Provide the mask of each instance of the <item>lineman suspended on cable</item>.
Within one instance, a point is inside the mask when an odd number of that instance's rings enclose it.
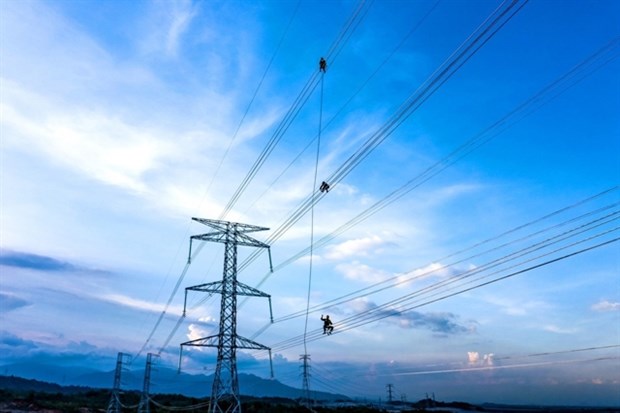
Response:
[[[329,317],[329,315],[325,316],[321,315],[321,319],[323,322],[323,334],[331,335],[334,329],[332,322]]]
[[[323,181],[319,189],[321,193],[322,192],[329,192],[330,187],[331,186],[324,181]]]
[[[326,71],[326,60],[322,57],[320,58],[319,67],[321,72],[325,73]]]

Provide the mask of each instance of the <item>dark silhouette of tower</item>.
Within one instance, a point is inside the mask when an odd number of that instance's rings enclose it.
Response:
[[[388,394],[388,403],[392,403],[393,401],[393,384],[387,384],[386,386]]]
[[[121,376],[123,365],[123,361],[125,354],[119,351],[117,358],[112,393],[107,408],[106,413],[121,413],[122,409],[120,398]]]
[[[192,219],[210,227],[213,231],[203,234],[190,236],[190,255],[193,240],[207,241],[223,243],[225,247],[224,255],[223,276],[222,281],[208,283],[186,288],[186,291],[197,291],[221,294],[219,334],[186,342],[181,344],[181,349],[185,346],[217,347],[217,362],[213,385],[209,413],[241,413],[241,408],[236,361],[236,349],[268,350],[271,359],[271,349],[265,346],[243,337],[237,335],[237,296],[241,295],[245,296],[268,297],[271,313],[271,299],[269,295],[237,281],[237,246],[244,246],[270,249],[268,245],[245,234],[269,229],[267,228],[225,221],[196,218]],[[272,272],[271,256],[269,253],[270,268]]]
[[[143,384],[143,388],[138,408],[138,413],[150,413],[150,382],[152,362],[153,353],[148,353],[145,368],[144,379]]]
[[[310,368],[309,363],[310,359],[310,355],[304,354],[299,357],[302,362],[302,403],[309,408],[312,404],[312,400],[310,396],[309,380],[310,376]]]

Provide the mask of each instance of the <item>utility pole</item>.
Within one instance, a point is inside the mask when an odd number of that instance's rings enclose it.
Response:
[[[140,402],[138,408],[138,413],[150,413],[150,382],[152,362],[153,353],[148,353],[146,362],[142,393],[141,394]]]
[[[302,394],[303,404],[308,407],[312,406],[312,401],[310,396],[309,381],[310,374],[309,372],[310,368],[309,363],[310,359],[310,355],[304,354],[299,356],[302,363]]]
[[[119,352],[117,356],[117,360],[116,364],[113,387],[111,397],[107,408],[106,413],[121,413],[122,409],[120,401],[120,397],[121,378],[123,359],[126,354]]]
[[[267,248],[269,254],[270,270],[273,271],[269,246],[245,234],[269,229],[267,228],[232,222],[199,218],[192,219],[209,227],[213,230],[204,234],[191,236],[188,263],[191,259],[192,240],[196,240],[223,243],[225,247],[222,281],[207,283],[186,288],[186,303],[188,290],[221,294],[219,334],[186,342],[181,344],[181,349],[186,346],[217,347],[217,362],[211,396],[210,413],[241,413],[241,407],[236,360],[236,349],[268,350],[271,362],[271,349],[265,346],[243,337],[237,335],[237,296],[241,295],[246,296],[265,297],[269,299],[271,322],[273,322],[273,317],[271,313],[271,296],[237,281],[237,249],[238,245],[261,248]],[[273,367],[270,374],[273,378]]]
[[[388,403],[392,403],[393,401],[393,384],[387,384],[386,386],[388,394]]]

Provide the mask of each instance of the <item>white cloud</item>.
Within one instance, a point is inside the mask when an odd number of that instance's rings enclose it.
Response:
[[[197,340],[206,337],[210,335],[210,332],[202,326],[198,324],[193,324],[193,323],[188,326],[188,331],[186,335],[189,341]]]
[[[468,364],[471,366],[494,366],[494,353],[483,354],[482,357],[479,352],[472,351],[467,353],[468,357]]]
[[[155,312],[157,313],[162,311],[163,309],[162,305],[151,301],[146,301],[134,298],[119,294],[105,294],[97,297],[101,300],[131,308],[146,311]],[[182,308],[178,306],[170,306],[167,311],[168,314],[173,314],[179,316],[182,314]]]
[[[20,20],[21,25],[11,24],[2,30],[3,46],[9,45],[10,49],[3,53],[2,104],[2,131],[5,145],[10,148],[16,148],[29,153],[38,153],[52,162],[85,174],[104,183],[140,191],[146,190],[141,176],[158,165],[163,157],[175,153],[173,146],[144,126],[137,123],[127,109],[127,86],[147,83],[154,85],[148,71],[119,61],[67,20],[58,15],[44,4],[38,3],[31,9],[24,6],[27,2],[14,2],[14,6],[2,10],[8,14],[7,21]],[[27,35],[20,36],[22,26],[32,28]]]
[[[196,14],[196,9],[192,4],[191,0],[180,1],[172,2],[173,8],[173,12],[170,17],[170,21],[166,38],[166,52],[170,55],[176,55],[180,40],[182,36],[190,25],[191,21]],[[170,2],[164,2],[165,4]]]
[[[591,309],[598,312],[603,312],[620,311],[620,302],[611,302],[607,300],[603,300],[593,305],[592,305]]]
[[[231,112],[238,109],[231,94],[221,95],[213,91],[199,90],[190,97],[180,97],[178,91],[155,76],[156,67],[143,60],[127,61],[102,46],[72,21],[60,15],[45,3],[34,3],[38,7],[24,7],[25,2],[3,3],[3,12],[12,23],[2,26],[3,46],[10,46],[3,53],[1,97],[3,150],[26,153],[38,163],[59,166],[78,175],[137,194],[154,207],[187,215],[195,215],[198,209],[214,215],[221,211],[220,199],[221,187],[216,181],[210,194],[219,194],[206,199],[204,191],[205,175],[212,171],[228,142]],[[198,8],[189,1],[157,3],[152,10],[167,22],[155,24],[158,32],[166,32],[166,40],[159,39],[159,45],[164,44],[169,53],[175,53]],[[250,136],[258,136],[277,119],[280,113],[267,107],[262,115],[247,119],[242,132]],[[179,98],[193,111],[210,114],[208,123],[185,123],[183,117],[189,115],[178,107]],[[225,181],[237,182],[237,171],[226,171]],[[220,171],[219,179],[223,180],[224,172]]]
[[[578,332],[579,331],[575,328],[563,328],[556,325],[550,324],[543,327],[543,330],[554,333],[559,334],[574,334]]]
[[[336,270],[342,274],[348,279],[368,283],[374,283],[385,280],[390,277],[390,274],[385,271],[373,268],[365,264],[363,264],[357,261],[350,263],[344,263],[336,265]]]
[[[376,235],[367,237],[357,239],[349,240],[334,246],[330,246],[325,254],[325,258],[332,260],[339,260],[354,256],[356,257],[380,254],[383,252],[385,247],[391,243]]]
[[[483,361],[485,365],[494,365],[494,354],[492,353],[488,353],[490,354],[485,354],[483,357]]]
[[[173,0],[171,1],[155,1],[150,4],[151,8],[145,20],[145,27],[143,31],[143,36],[139,39],[140,48],[144,54],[156,54],[160,53],[169,58],[173,58],[177,56],[183,36],[188,30],[192,21],[197,14],[197,6],[193,5],[191,0]]]
[[[21,113],[8,103],[3,107],[4,115],[3,123],[14,133],[16,144],[22,146],[24,150],[39,150],[49,159],[70,169],[78,171],[104,183],[138,191],[146,191],[143,175],[158,166],[164,158],[175,152],[174,147],[161,139],[157,139],[142,128],[129,125],[120,120],[99,112],[74,111],[71,116],[65,113],[48,113],[35,124],[31,120],[36,117]],[[36,106],[37,98],[30,100],[31,106]]]
[[[468,363],[471,365],[477,364],[479,362],[480,358],[480,356],[478,352],[467,352],[468,356]]]
[[[446,277],[452,275],[455,270],[451,270],[440,263],[432,263],[424,267],[416,269],[399,276],[400,281],[417,278],[431,276],[442,277]]]
[[[550,305],[548,303],[541,300],[522,300],[516,299],[506,294],[490,296],[482,296],[484,301],[495,306],[499,307],[499,311],[510,316],[526,316],[533,313],[539,313],[549,309]]]

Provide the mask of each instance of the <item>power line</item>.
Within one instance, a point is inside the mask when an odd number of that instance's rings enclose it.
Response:
[[[298,0],[296,5],[285,29],[274,52],[271,57],[270,61],[268,63],[256,88],[232,137],[229,141],[228,147],[226,148],[225,152],[221,158],[216,170],[213,174],[210,182],[205,193],[205,197],[209,191],[218,174],[225,159],[245,120],[267,75],[286,37],[294,19],[297,13],[302,0]]]
[[[606,207],[595,210],[544,229],[473,255],[458,260],[404,279],[402,276],[417,272],[414,270],[394,276],[382,281],[312,307],[311,312],[316,312],[323,311],[330,307],[343,304],[363,297],[367,297],[374,294],[426,277],[440,271],[444,271],[459,264],[467,262],[510,245],[523,241],[551,230],[559,228],[577,220],[608,209],[619,204],[617,203]],[[596,219],[566,232],[539,243],[531,245],[521,250],[504,256],[467,272],[467,274],[475,274],[492,267],[524,255],[542,246],[546,246],[552,240],[558,243],[558,239],[570,233],[574,236],[576,232],[586,227],[590,229],[594,228],[594,225],[603,225],[618,219],[619,211],[615,211],[601,218]],[[275,319],[274,322],[280,322],[292,319],[300,316],[302,312],[297,312]],[[609,219],[608,221],[601,223],[604,219]],[[440,262],[444,259],[441,259],[435,262]]]
[[[221,215],[222,218],[228,213],[237,200],[264,162],[297,114],[307,100],[317,84],[318,73],[314,72],[313,76],[310,78],[276,130],[270,141],[246,176]],[[361,20],[368,10],[365,0],[361,0],[353,13],[343,27],[340,33],[332,45],[327,55],[333,61],[355,29],[360,24]],[[160,325],[186,274],[192,258],[198,255],[204,244],[201,244],[196,250],[192,257],[188,257],[188,262],[177,280],[177,282],[164,308],[150,332],[145,342],[134,358],[139,357],[149,344]],[[249,111],[249,105],[245,112]],[[259,91],[257,87],[255,94]],[[267,69],[263,76],[267,74]]]
[[[535,257],[468,282],[480,281],[491,276],[497,276],[491,280],[481,282],[473,286],[465,288],[458,286],[444,292],[440,288],[444,286],[445,282],[441,282],[427,288],[413,292],[402,297],[358,313],[346,319],[339,323],[337,333],[339,333],[387,318],[387,317],[398,316],[408,311],[439,301],[500,281],[519,275],[592,250],[606,246],[620,239],[616,238],[609,239],[560,256],[556,256],[547,260],[502,275],[505,271],[527,263],[559,252],[610,234],[620,229],[620,226],[577,241],[573,243]],[[297,346],[300,342],[300,336],[279,342],[271,347],[276,350],[282,350]],[[419,303],[396,309],[391,307],[395,304],[403,304],[423,293],[432,293]],[[469,271],[450,279],[450,283],[466,278],[473,272]],[[317,340],[323,336],[316,330],[309,340]]]
[[[311,218],[310,251],[310,256],[309,267],[308,282],[306,306],[306,312],[304,328],[304,354],[307,355],[306,339],[308,323],[308,315],[310,304],[310,299],[312,283],[313,256],[314,232],[314,207],[311,208]],[[320,101],[319,118],[319,131],[317,143],[315,165],[314,171],[313,188],[317,188],[317,179],[318,169],[320,150],[322,121],[323,99],[323,88],[325,71],[323,67],[321,77]]]
[[[283,42],[287,35],[291,25],[298,11],[301,0],[298,1],[277,46],[273,53],[269,62],[263,73],[261,78],[241,118],[224,154],[221,158],[219,163],[204,194],[203,199],[209,191],[227,155],[243,124],[267,75],[280,49]],[[188,268],[189,262],[185,267],[178,279],[176,284],[163,310],[151,331],[145,343],[132,360],[138,357],[145,349],[149,343],[167,311],[171,302],[176,294],[181,283],[184,278]],[[180,244],[174,257],[178,256],[181,246]],[[189,231],[189,224],[185,232],[186,236]],[[171,270],[171,266],[167,272],[166,279]]]
[[[377,213],[429,180],[479,147],[497,136],[504,130],[514,124],[564,92],[584,78],[619,56],[620,37],[616,37],[568,71],[479,133],[468,140],[450,153],[404,184],[329,234],[321,238],[314,247],[325,245],[334,238]],[[274,267],[275,272],[308,253],[310,248],[306,248]],[[267,273],[257,285],[259,287],[274,273]],[[257,257],[250,257],[241,265],[242,269]]]
[[[341,115],[344,110],[353,100],[380,71],[391,59],[396,53],[417,30],[426,20],[439,4],[442,0],[437,0],[434,4],[400,41],[391,52],[375,69],[347,100],[325,124],[325,125],[319,133],[326,129]],[[318,134],[314,138],[310,140],[302,150],[298,154],[280,173],[255,200],[248,204],[248,210],[271,189],[290,168],[297,163],[300,158],[311,146],[318,138]]]
[[[333,187],[349,173],[399,126],[451,77],[485,44],[527,3],[514,0],[507,6],[503,3],[472,33],[432,75],[405,100],[395,114],[382,126],[342,165],[326,180]],[[273,244],[309,211],[311,207],[321,199],[323,195],[316,193],[316,188],[313,191],[281,225],[272,232],[267,242]],[[260,254],[260,252],[253,252],[240,267],[241,271]]]
[[[318,72],[314,71],[313,72],[278,126],[270,139],[236,190],[220,215],[219,219],[223,219],[233,207],[247,187],[254,178],[267,159],[288,129],[318,85],[320,77]],[[360,22],[364,15],[362,12],[365,8],[366,0],[361,0],[358,6],[349,19],[334,42],[332,44],[326,56],[329,60],[333,62],[335,58]]]
[[[394,373],[390,375],[402,376],[421,375],[436,374],[455,373],[468,372],[481,371],[498,370],[520,368],[537,367],[551,365],[570,364],[616,360],[620,360],[620,356],[606,356],[588,359],[566,360],[524,363],[509,365],[498,365],[480,366],[456,369],[431,370],[427,371],[420,371],[404,373]]]
[[[460,250],[433,261],[441,262],[495,241],[537,224],[566,213],[577,208],[600,199],[616,192],[620,187],[616,186],[602,191],[572,204],[515,227],[500,234],[491,237]],[[579,221],[608,211],[613,208],[618,206],[618,201],[588,211],[579,215],[570,217],[558,223],[554,224],[512,240],[507,241],[499,245],[492,246],[488,249],[446,264],[440,268],[444,270],[509,246],[560,228]],[[348,302],[363,296],[367,296],[432,274],[440,269],[433,269],[402,280],[403,276],[417,271],[413,270],[395,276],[322,303],[311,307],[311,312],[323,311],[330,307]],[[299,311],[277,318],[274,322],[281,322],[301,316],[304,312]],[[272,324],[267,324],[251,337],[256,338]],[[478,266],[475,271],[480,271],[482,267]],[[616,212],[608,216],[616,216]],[[503,256],[504,260],[509,256]],[[279,268],[275,266],[274,271]]]

